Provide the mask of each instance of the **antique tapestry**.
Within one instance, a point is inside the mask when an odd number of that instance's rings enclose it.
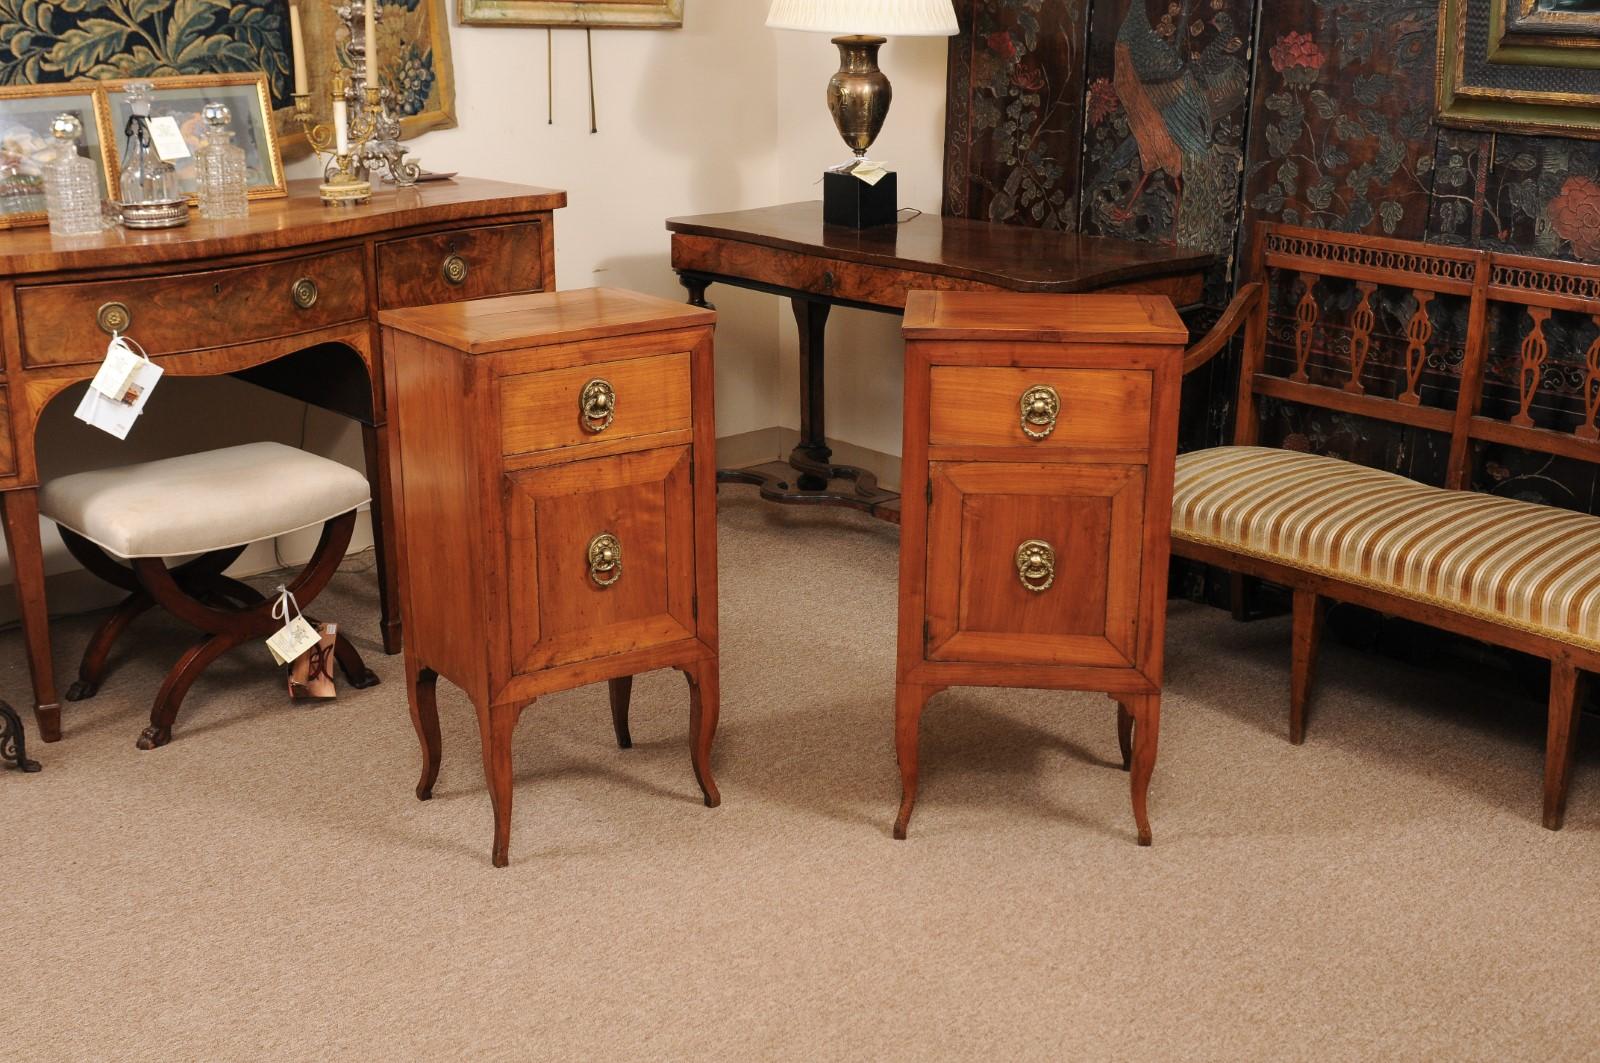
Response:
[[[285,148],[301,141],[298,124],[292,120],[292,85],[287,0],[0,0],[0,84],[35,84],[84,80],[264,70],[267,74]],[[380,0],[381,82],[391,91],[407,137],[429,128],[455,125],[453,78],[449,48],[447,0]],[[332,3],[304,0],[302,7],[313,93],[324,90],[341,41]]]

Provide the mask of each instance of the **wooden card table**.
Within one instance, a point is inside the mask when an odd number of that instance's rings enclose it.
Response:
[[[894,834],[904,839],[918,790],[918,721],[930,696],[950,686],[992,686],[1103,691],[1117,701],[1119,732],[1140,844],[1151,843],[1146,801],[1159,725],[1171,501],[1185,327],[1166,297],[1090,295],[1068,300],[1009,294],[917,292],[907,307],[904,452],[905,507],[902,527],[895,734],[904,791]]]
[[[119,229],[78,237],[54,237],[43,227],[0,232],[0,505],[20,603],[40,734],[48,742],[60,738],[61,726],[51,654],[38,515],[35,431],[43,409],[73,384],[94,376],[113,331],[133,337],[172,376],[233,375],[351,417],[363,423],[379,567],[385,650],[399,650],[400,626],[389,507],[387,418],[377,318],[381,309],[554,288],[552,211],[565,205],[565,192],[461,178],[375,192],[369,204],[334,209],[321,204],[314,180],[291,182],[289,198],[254,202],[246,219],[192,222],[182,229],[136,232]]]
[[[799,330],[800,440],[786,462],[719,472],[719,481],[758,485],[764,498],[777,502],[841,504],[890,520],[899,521],[899,495],[880,488],[871,471],[835,464],[826,441],[824,408],[825,324],[833,306],[901,314],[911,290],[1015,292],[1061,294],[1101,291],[1164,295],[1180,308],[1199,303],[1211,254],[1184,248],[923,214],[894,225],[861,230],[824,225],[820,200],[728,213],[672,218],[666,224],[672,234],[672,264],[694,305],[707,306],[705,291],[714,282],[789,297]]]

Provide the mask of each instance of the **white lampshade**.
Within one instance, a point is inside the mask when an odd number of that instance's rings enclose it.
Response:
[[[816,31],[843,34],[882,36],[950,36],[960,32],[952,0],[773,0],[766,23],[769,28]]]

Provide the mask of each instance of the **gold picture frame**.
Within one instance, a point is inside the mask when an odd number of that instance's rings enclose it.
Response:
[[[1440,0],[1436,83],[1437,121],[1443,126],[1494,132],[1600,139],[1600,88],[1585,90],[1577,84],[1595,77],[1590,65],[1600,54],[1589,49],[1511,46],[1504,31],[1509,14],[1521,10],[1525,0]],[[1468,22],[1479,19],[1487,23],[1488,52],[1469,64]]]
[[[78,149],[96,164],[104,194],[111,189],[115,171],[106,164],[106,136],[98,102],[98,86],[93,82],[0,86],[0,181],[16,179],[33,191],[18,195],[16,201],[38,208],[5,213],[12,196],[0,197],[0,230],[46,224],[48,220],[44,205],[42,165],[55,156],[55,145],[48,128],[56,115],[68,111],[77,113],[85,130]]]
[[[457,0],[457,19],[464,25],[491,25],[547,27],[591,27],[657,29],[678,28],[682,26],[684,0]]]
[[[235,143],[245,150],[248,180],[247,197],[252,200],[278,198],[289,194],[266,74],[253,72],[104,80],[98,83],[101,124],[106,140],[105,152],[110,185],[114,187],[121,165],[120,151],[128,116],[121,94],[127,85],[144,80],[151,84],[154,103],[151,114],[175,116],[192,152],[200,145],[203,126],[199,111],[207,102],[221,102],[230,106]],[[193,206],[197,201],[193,167],[178,163],[180,185]]]

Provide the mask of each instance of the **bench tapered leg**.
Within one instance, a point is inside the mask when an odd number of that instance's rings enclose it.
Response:
[[[609,680],[609,699],[613,725],[617,743],[620,749],[629,749],[632,745],[629,716],[633,676],[624,676]]]
[[[1293,595],[1292,674],[1289,730],[1291,744],[1303,744],[1308,704],[1310,699],[1315,666],[1326,608],[1326,599],[1310,591],[1294,590]]]
[[[1559,658],[1552,661],[1549,701],[1543,813],[1543,825],[1550,830],[1559,830],[1563,823],[1571,768],[1578,730],[1585,675],[1567,659]]]

